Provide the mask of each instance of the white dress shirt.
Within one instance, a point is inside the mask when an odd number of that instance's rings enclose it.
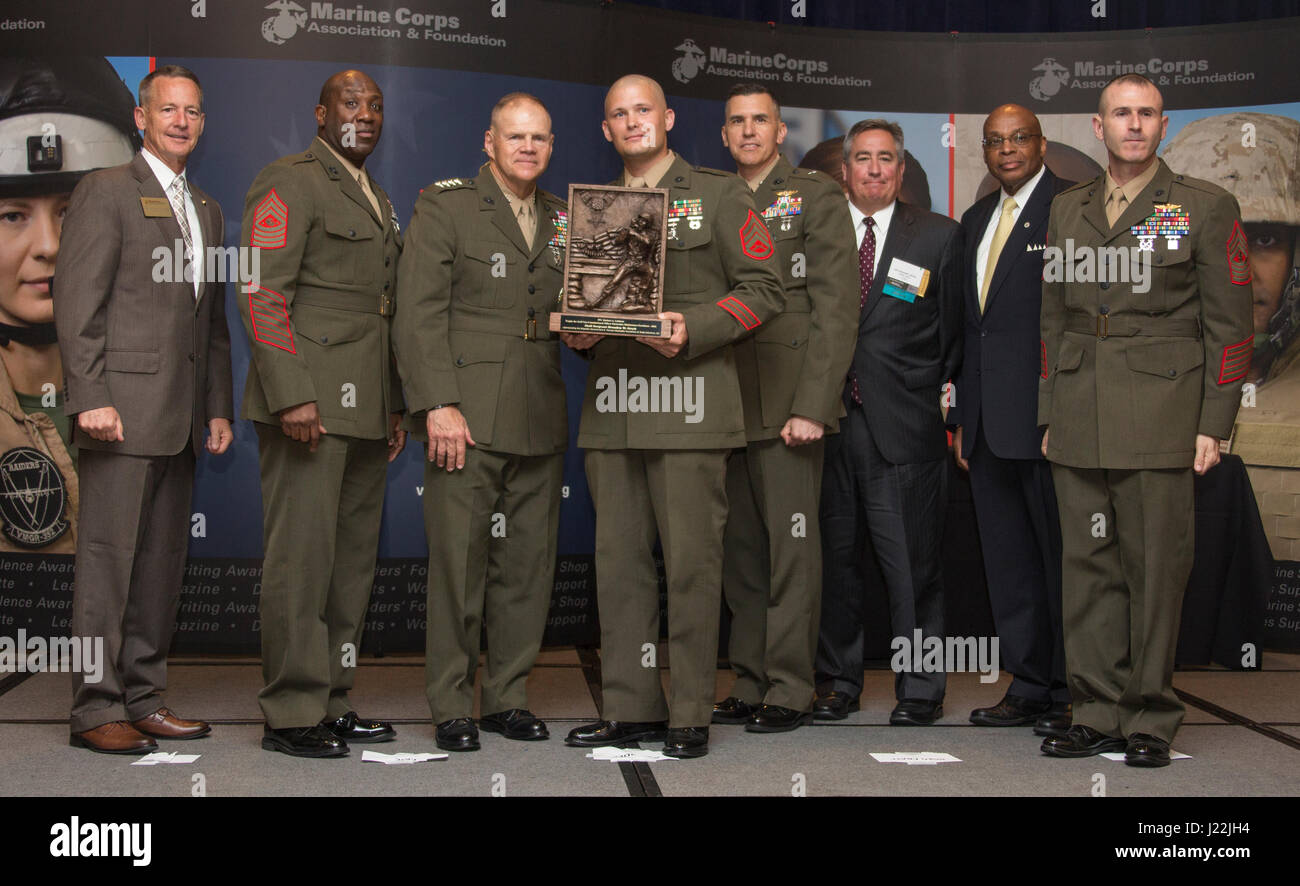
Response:
[[[871,217],[874,222],[876,245],[873,268],[873,281],[877,272],[881,256],[897,201],[893,201],[885,208],[873,213]],[[850,213],[853,220],[857,246],[860,251],[865,236],[866,228],[864,221],[867,216],[849,200]]]
[[[1046,167],[1044,164],[1036,174],[1019,189],[1015,195],[1008,195],[1004,188],[1000,189],[998,199],[978,247],[976,257],[976,293],[982,291],[986,266],[993,238],[1000,220],[1006,199],[1010,197],[1016,202],[1013,211],[1013,231],[1015,221],[1028,202],[1034,190],[1043,176]]]
[[[193,271],[193,287],[196,300],[203,278],[204,252],[201,225],[187,181],[184,189],[187,218],[191,234],[193,252],[191,256],[190,265]],[[165,196],[170,204],[170,189],[174,180],[178,176],[165,163],[156,157],[147,149],[142,149],[142,154],[162,186]]]

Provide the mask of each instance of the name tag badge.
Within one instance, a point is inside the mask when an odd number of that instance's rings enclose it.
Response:
[[[174,214],[170,203],[166,198],[146,197],[141,197],[140,200],[145,218],[165,218],[172,217]]]
[[[893,258],[887,273],[886,283],[883,288],[883,293],[912,304],[917,297],[924,297],[928,286],[930,271],[897,258]]]

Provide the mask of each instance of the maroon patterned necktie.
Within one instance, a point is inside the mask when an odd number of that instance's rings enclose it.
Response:
[[[866,228],[859,251],[860,291],[860,312],[865,310],[868,302],[868,296],[873,283],[876,246],[876,237],[874,231],[874,220],[870,215],[863,220]],[[854,371],[850,369],[849,378],[852,400],[859,405],[863,403],[858,380]]]

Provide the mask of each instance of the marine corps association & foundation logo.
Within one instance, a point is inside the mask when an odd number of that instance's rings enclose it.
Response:
[[[306,26],[308,19],[307,9],[291,0],[276,0],[264,8],[271,10],[276,10],[279,14],[266,19],[263,23],[261,29],[262,36],[269,42],[276,45],[281,45],[296,34],[299,28]]]
[[[674,50],[684,54],[673,62],[671,68],[673,78],[682,83],[688,83],[693,79],[704,69],[707,57],[704,51],[693,39],[688,38]]]
[[[1053,58],[1048,57],[1039,65],[1031,69],[1041,73],[1029,83],[1029,92],[1034,99],[1041,101],[1047,101],[1058,93],[1062,87],[1068,84],[1070,77],[1070,71]]]

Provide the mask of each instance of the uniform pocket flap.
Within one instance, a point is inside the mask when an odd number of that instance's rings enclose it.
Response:
[[[507,342],[499,336],[481,335],[462,335],[453,344],[454,364],[459,367],[482,363],[502,363],[505,359]]]
[[[1129,347],[1126,352],[1127,366],[1134,371],[1174,379],[1185,375],[1201,367],[1204,362],[1204,352],[1199,340],[1188,340],[1156,343]]]
[[[359,340],[368,332],[368,325],[365,314],[302,306],[294,312],[292,323],[296,332],[311,341],[323,346],[336,345]]]
[[[1083,349],[1066,338],[1062,343],[1056,362],[1056,371],[1071,371],[1079,368],[1083,358]]]
[[[122,350],[106,349],[104,353],[104,369],[111,371],[134,373],[158,373],[160,364],[160,354],[156,351]]]
[[[350,221],[346,218],[332,217],[326,217],[323,224],[327,233],[332,236],[352,241],[364,240],[373,238],[376,233],[368,219],[365,223],[357,221]]]
[[[513,249],[507,249],[504,244],[481,241],[470,241],[465,244],[463,251],[466,256],[485,263],[494,264],[503,260],[508,264],[514,264],[515,260],[512,255]]]

